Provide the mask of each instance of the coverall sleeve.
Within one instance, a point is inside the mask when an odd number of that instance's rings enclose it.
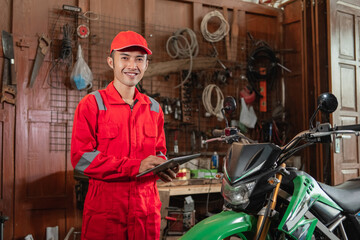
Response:
[[[166,155],[167,150],[166,147],[166,140],[164,130],[164,115],[162,110],[160,106],[159,116],[157,124],[158,125],[157,128],[158,129],[156,147],[156,155],[163,158],[163,159],[167,160]]]
[[[96,135],[97,117],[99,112],[94,95],[88,95],[83,99],[82,99],[76,109],[74,117],[71,146],[71,160],[74,168],[85,175],[93,178],[105,180],[111,180],[134,176],[138,173],[141,161],[141,159],[130,159],[126,157],[120,159],[113,156],[104,154],[96,149],[97,146]]]

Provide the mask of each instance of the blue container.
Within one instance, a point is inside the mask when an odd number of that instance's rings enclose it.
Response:
[[[217,152],[214,152],[213,156],[212,154],[211,163],[212,163],[211,166],[212,169],[218,169],[219,160],[219,156],[218,156]]]

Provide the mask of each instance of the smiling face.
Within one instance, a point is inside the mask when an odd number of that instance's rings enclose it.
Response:
[[[112,57],[108,57],[107,61],[109,66],[114,70],[114,85],[120,89],[131,88],[135,88],[136,84],[141,80],[148,66],[147,54],[139,48],[129,48],[122,50],[113,52]]]

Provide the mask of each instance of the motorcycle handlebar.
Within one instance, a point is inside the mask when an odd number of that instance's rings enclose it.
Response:
[[[355,125],[350,125],[338,126],[334,127],[334,130],[347,130],[360,131],[360,124],[353,124]]]
[[[224,131],[225,130],[219,129],[215,129],[212,131],[212,135],[215,137],[219,137],[225,134]]]

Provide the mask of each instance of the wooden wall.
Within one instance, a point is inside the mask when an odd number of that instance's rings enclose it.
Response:
[[[131,0],[113,1],[81,0],[77,1],[69,0],[58,1],[52,0],[15,0],[11,1],[1,0],[0,7],[5,10],[0,26],[13,34],[15,46],[15,59],[17,75],[17,101],[15,106],[3,103],[0,110],[1,132],[0,145],[2,179],[0,209],[1,213],[10,216],[10,220],[5,223],[5,239],[22,239],[28,234],[32,234],[35,239],[45,239],[45,227],[59,226],[60,239],[64,238],[71,226],[79,230],[81,226],[81,212],[75,208],[75,200],[73,170],[70,160],[69,151],[73,113],[78,102],[87,92],[70,89],[68,82],[71,69],[62,62],[54,67],[54,63],[59,59],[59,49],[63,35],[61,27],[67,23],[71,26],[76,26],[80,23],[89,24],[92,37],[85,39],[79,39],[74,35],[72,39],[72,50],[76,54],[76,44],[80,42],[84,50],[84,55],[94,73],[94,89],[102,88],[112,80],[111,71],[106,65],[106,58],[112,37],[120,30],[135,30],[143,34],[148,40],[150,47],[154,53],[150,64],[159,62],[172,60],[164,51],[164,43],[174,30],[187,27],[193,29],[197,34],[200,45],[200,55],[209,57],[213,48],[201,38],[199,25],[203,16],[208,12],[216,9],[222,12],[224,7],[228,12],[230,24],[234,16],[234,8],[237,8],[239,32],[236,55],[236,61],[227,61],[224,41],[215,44],[222,60],[234,69],[234,75],[221,87],[225,94],[234,95],[238,100],[238,92],[246,83],[240,78],[244,73],[249,42],[246,33],[250,31],[255,39],[267,41],[275,49],[281,49],[281,28],[282,12],[269,7],[235,0],[187,0],[183,1],[157,0]],[[180,146],[182,154],[194,151],[187,144],[188,132],[194,129],[204,131],[217,127],[223,127],[223,123],[213,118],[203,118],[203,109],[201,105],[193,104],[194,114],[192,120],[185,124],[181,121],[174,121],[173,116],[167,116],[169,149],[172,149],[174,132],[178,131],[183,141]],[[157,93],[164,97],[181,98],[181,92],[173,88],[180,80],[180,73],[175,73],[168,76],[157,76],[144,79],[143,86],[150,94]],[[38,37],[42,33],[52,38],[52,46],[41,68],[33,88],[28,86],[36,53]],[[61,11],[62,4],[79,5],[83,11],[91,11],[100,16],[100,20],[87,20]],[[257,115],[261,119],[268,119],[274,104],[281,100],[281,89],[278,85],[269,98],[269,112]],[[217,64],[211,71],[199,73],[199,77],[203,86],[212,82],[213,73],[222,69]],[[4,60],[0,50],[0,61],[1,67]],[[215,148],[209,147],[206,151],[211,153]],[[194,92],[194,96],[199,95],[199,90]],[[189,129],[189,131],[179,131],[179,129]]]

